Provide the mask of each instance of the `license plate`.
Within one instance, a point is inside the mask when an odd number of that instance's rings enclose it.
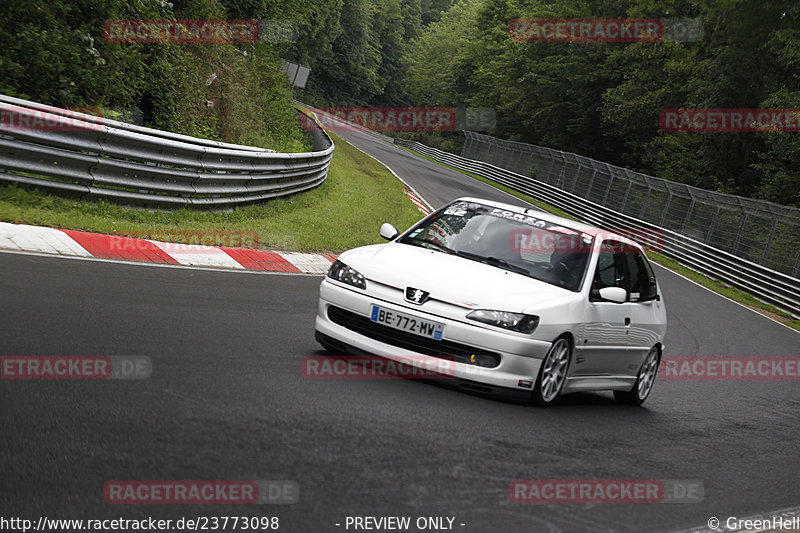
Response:
[[[370,310],[370,317],[373,322],[418,335],[438,340],[442,340],[444,329],[444,324],[432,321],[422,319],[399,312],[385,309],[373,304]]]

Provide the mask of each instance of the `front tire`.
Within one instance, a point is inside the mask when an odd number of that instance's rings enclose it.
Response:
[[[563,388],[566,378],[572,353],[572,345],[566,337],[560,337],[553,344],[543,360],[531,398],[532,403],[539,406],[548,406],[557,398]]]
[[[660,361],[660,353],[658,347],[654,346],[648,354],[640,369],[633,387],[630,391],[614,391],[614,396],[617,401],[635,406],[639,406],[646,400],[650,393],[656,378]]]

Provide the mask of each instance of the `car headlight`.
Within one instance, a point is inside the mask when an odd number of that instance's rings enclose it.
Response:
[[[467,316],[467,318],[498,327],[528,334],[533,332],[539,324],[539,316],[504,311],[479,309],[471,312]]]
[[[364,276],[357,271],[338,260],[336,260],[331,266],[326,275],[331,278],[356,287],[362,289],[366,289],[366,284]]]

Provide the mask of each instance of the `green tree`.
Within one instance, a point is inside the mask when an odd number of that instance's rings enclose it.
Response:
[[[440,20],[443,14],[453,5],[454,1],[452,0],[422,0],[420,4],[421,10],[421,20],[423,26],[427,26],[431,23]]]
[[[381,60],[377,36],[370,30],[375,8],[370,0],[343,0],[338,15],[338,29],[334,29],[334,37],[330,44],[330,53],[327,58],[317,52],[311,55],[308,66],[312,68],[312,81],[308,92],[314,94],[320,102],[329,105],[359,105],[367,103],[381,92],[382,87],[380,78],[377,71]],[[336,14],[336,10],[330,10],[328,15]],[[313,48],[316,43],[309,43]]]
[[[380,8],[376,3],[372,27],[372,31],[380,37],[380,63],[377,70],[382,90],[372,103],[383,105],[397,105],[403,103],[405,99],[405,92],[401,84],[402,76],[400,69],[400,58],[405,46],[404,20],[405,16],[404,9],[406,2],[402,0],[380,0]]]
[[[757,197],[775,202],[788,204],[800,207],[800,173],[797,162],[800,157],[800,139],[796,132],[766,132],[757,134],[762,138],[763,143],[755,152],[755,161],[751,166],[763,175]],[[761,107],[770,108],[800,109],[800,6],[793,4],[781,16],[784,27],[773,32],[768,41],[767,46],[774,55],[783,74],[780,78],[782,86],[774,91],[761,103]]]
[[[309,104],[328,105],[332,103],[329,99],[326,84],[328,77],[320,75],[335,62],[334,41],[342,35],[342,27],[340,22],[344,0],[331,0],[324,2],[317,2],[303,20],[298,23],[298,39],[289,49],[286,58],[291,61],[306,66],[312,70],[305,91],[299,91],[300,98]]]
[[[797,153],[796,135],[773,133],[669,133],[659,130],[659,115],[664,108],[725,108],[794,106],[800,91],[800,6],[780,0],[767,0],[755,3],[742,0],[554,0],[485,0],[481,2],[457,2],[415,42],[406,54],[408,92],[415,103],[451,104],[494,107],[498,118],[494,135],[575,152],[671,179],[707,188],[796,203],[799,171],[791,165]],[[700,18],[706,31],[702,40],[695,42],[585,43],[519,43],[509,38],[509,22],[517,18],[585,18]]]
[[[124,46],[105,42],[103,35],[103,27],[106,20],[118,18],[164,18],[172,15],[168,5],[149,3],[128,5],[124,0],[109,0],[99,9],[90,3],[61,1],[43,2],[31,2],[20,0],[8,0],[0,4],[0,17],[4,22],[0,27],[0,92],[59,106],[72,107],[103,105],[110,103],[117,105],[130,105],[135,102],[145,80],[147,47],[140,45]]]
[[[481,0],[459,0],[444,15],[440,21],[431,23],[418,38],[411,42],[403,57],[403,61],[406,66],[405,84],[412,103],[416,105],[435,106],[462,105],[468,98],[467,80],[461,75],[471,76],[471,68],[464,65],[470,60],[470,48],[476,39],[477,29],[477,12]]]

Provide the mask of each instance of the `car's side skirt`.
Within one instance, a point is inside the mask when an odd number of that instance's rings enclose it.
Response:
[[[565,393],[594,390],[611,390],[630,391],[636,380],[636,376],[581,376],[579,377],[568,377],[561,393]]]

